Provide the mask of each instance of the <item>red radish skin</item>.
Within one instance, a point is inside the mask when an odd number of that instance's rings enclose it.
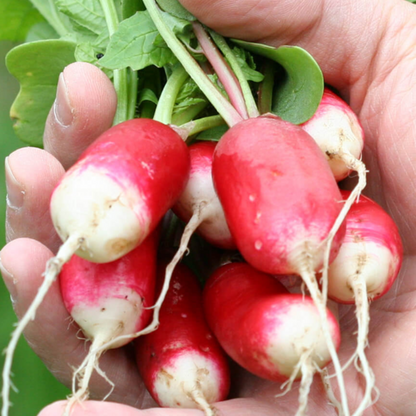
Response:
[[[150,119],[135,119],[118,124],[105,132],[87,148],[78,161],[64,176],[53,193],[50,206],[52,219],[57,232],[64,242],[56,256],[48,261],[43,282],[34,300],[12,334],[11,340],[6,350],[6,356],[3,371],[3,384],[2,395],[4,407],[9,407],[10,375],[14,350],[20,337],[28,323],[35,318],[36,311],[48,290],[59,274],[63,264],[67,262],[74,253],[91,261],[99,263],[114,261],[138,246],[155,228],[162,217],[180,195],[185,187],[189,172],[189,153],[187,147],[179,135],[168,126]]]
[[[229,389],[229,372],[227,360],[221,348],[209,329],[203,316],[201,288],[196,278],[186,266],[179,264],[174,271],[172,278],[172,283],[160,312],[160,324],[157,330],[135,341],[136,357],[139,370],[147,388],[154,399],[161,407],[188,408],[200,408],[205,411],[205,415],[213,415],[214,411],[209,404],[226,399]],[[158,287],[160,291],[164,282],[164,266],[159,271]]]
[[[227,131],[216,147],[213,164],[213,174],[214,184],[225,213],[226,219],[238,248],[246,260],[258,269],[270,274],[299,274],[305,251],[313,255],[312,269],[319,269],[323,258],[320,248],[342,208],[340,192],[322,153],[312,138],[299,127],[275,117],[262,116],[256,119],[244,120]],[[342,225],[334,240],[332,251],[332,258],[337,253],[346,228]]]
[[[125,337],[120,340],[120,336],[125,336],[143,329],[147,325],[152,313],[149,307],[153,305],[156,279],[156,253],[159,233],[155,231],[142,244],[121,258],[112,262],[101,264],[89,262],[77,256],[73,256],[68,263],[64,265],[60,275],[60,286],[64,303],[68,311],[91,343],[89,354],[74,374],[73,383],[73,395],[68,402],[65,415],[69,415],[74,404],[88,398],[88,386],[90,378],[94,369],[103,375],[98,366],[98,359],[104,351],[101,347],[115,339],[119,339],[108,348],[118,348],[130,342],[131,338]],[[77,390],[77,381],[80,386]]]
[[[323,264],[326,257],[333,259],[337,253],[345,232],[345,225],[342,221],[341,211],[343,207],[341,195],[325,157],[312,137],[301,128],[272,115],[267,115],[252,119],[244,120],[230,128],[217,144],[213,162],[213,175],[214,185],[224,210],[228,226],[239,250],[247,262],[259,270],[272,274],[299,274],[305,283],[319,311],[323,332],[336,371],[344,414],[349,415],[347,398],[341,367],[331,335],[324,300],[317,283],[315,273]]]
[[[225,249],[235,249],[236,247],[226,222],[224,212],[215,191],[212,179],[212,161],[216,143],[207,141],[192,144],[189,148],[191,163],[189,179],[184,191],[173,207],[174,213],[183,221],[188,222],[194,214],[197,206],[202,205],[200,212],[200,224],[196,231],[206,240],[214,246]]]
[[[244,368],[260,377],[277,382],[290,381],[289,386],[293,380],[302,377],[299,399],[300,403],[299,414],[305,412],[308,393],[316,365],[322,368],[330,361],[330,355],[323,337],[318,310],[310,297],[299,294],[292,294],[275,278],[257,270],[245,263],[231,263],[217,269],[207,282],[204,291],[204,308],[208,323],[225,351]],[[332,338],[337,349],[340,344],[340,328],[335,318],[329,310],[326,311]]]
[[[403,258],[403,245],[397,227],[391,217],[376,203],[365,196],[361,196],[359,201],[353,204],[346,217],[346,234],[338,255],[329,267],[328,274],[328,296],[337,302],[349,304],[355,303],[358,326],[356,351],[344,366],[344,369],[354,361],[359,365],[366,382],[364,396],[355,414],[360,414],[373,402],[372,394],[375,389],[375,378],[367,359],[365,352],[368,342],[368,334],[370,317],[369,312],[369,302],[382,296],[389,290],[399,273]],[[350,191],[342,191],[343,197],[348,200],[350,196]]]

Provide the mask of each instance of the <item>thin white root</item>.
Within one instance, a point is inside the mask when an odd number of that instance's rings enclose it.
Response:
[[[77,404],[81,404],[89,398],[89,383],[94,370],[109,383],[111,387],[110,391],[103,400],[107,399],[114,389],[115,385],[100,368],[98,364],[100,356],[101,356],[103,351],[96,352],[99,345],[103,345],[101,341],[94,341],[91,345],[89,352],[79,367],[73,372],[72,387],[72,395],[68,397],[68,399],[63,416],[70,416],[73,407]]]
[[[364,395],[360,404],[353,415],[354,416],[360,416],[367,407],[371,406],[373,402],[372,395],[373,391],[377,391],[375,384],[375,378],[365,353],[365,349],[368,345],[368,336],[370,316],[369,315],[369,306],[366,282],[364,280],[360,274],[357,274],[352,280],[351,285],[354,292],[354,295],[356,307],[356,316],[358,324],[357,346],[355,352],[345,365],[344,364],[343,370],[349,366],[353,360],[358,371],[364,376],[366,385]]]
[[[320,372],[321,379],[329,401],[331,405],[335,407],[337,410],[338,416],[344,416],[341,403],[337,400],[331,386],[329,379],[327,368],[323,368]]]
[[[44,273],[44,279],[34,299],[22,319],[20,320],[12,334],[11,339],[5,351],[6,356],[3,369],[2,406],[2,416],[7,416],[10,405],[9,397],[11,384],[10,375],[14,352],[21,335],[29,323],[35,319],[36,312],[39,306],[42,302],[51,286],[57,278],[63,266],[72,256],[76,252],[83,242],[83,238],[77,235],[73,235],[66,240],[59,250],[56,256],[52,258],[47,262],[46,269]]]
[[[97,348],[92,352],[97,353],[105,350],[110,349],[113,344],[117,343],[121,340],[132,339],[148,334],[156,330],[159,325],[159,316],[160,310],[169,288],[172,275],[176,266],[188,249],[189,241],[192,235],[205,218],[203,216],[203,210],[206,205],[204,202],[198,206],[185,228],[180,242],[180,246],[173,258],[166,268],[165,274],[165,278],[163,286],[157,302],[151,307],[148,309],[154,309],[152,322],[144,329],[135,333],[124,335],[117,337]]]
[[[200,410],[202,410],[206,416],[215,416],[217,413],[215,409],[208,403],[203,393],[199,382],[198,381],[194,389],[190,392],[189,391],[189,395],[195,403],[196,403]]]
[[[332,227],[327,237],[324,241],[325,247],[323,268],[322,273],[322,293],[325,304],[326,304],[328,289],[328,274],[330,254],[333,240],[349,211],[353,203],[358,200],[360,195],[366,184],[366,175],[367,171],[363,162],[357,159],[348,152],[346,152],[338,155],[345,163],[348,168],[357,172],[358,174],[358,182],[348,198],[345,202],[343,207]]]
[[[348,405],[348,403],[342,369],[340,363],[331,335],[328,323],[326,306],[322,294],[319,289],[312,265],[312,254],[307,248],[303,259],[301,259],[299,271],[300,274],[307,287],[317,309],[320,318],[322,330],[331,359],[335,369],[335,372],[339,387],[343,412],[345,416],[350,416]]]
[[[302,360],[301,373],[302,371],[302,377],[299,390],[299,406],[297,412],[295,416],[302,416],[306,415],[307,406],[310,389],[311,385],[313,381],[313,377],[315,373],[315,368],[309,352],[309,354],[305,354],[306,356],[304,360]]]

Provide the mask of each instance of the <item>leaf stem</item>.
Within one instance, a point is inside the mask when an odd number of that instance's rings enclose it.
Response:
[[[275,66],[274,62],[270,60],[266,60],[264,64],[263,70],[264,78],[259,87],[258,96],[258,105],[260,113],[263,114],[268,113],[272,111],[272,105],[274,82]]]
[[[243,95],[249,118],[254,118],[259,116],[259,112],[249,84],[240,66],[234,53],[224,38],[213,30],[209,29],[208,31],[210,35],[214,42],[221,51],[225,57],[229,64],[237,79]]]
[[[127,118],[130,119],[134,118],[136,113],[136,109],[138,90],[138,72],[134,70],[128,69],[129,78],[128,87],[129,85],[129,90],[128,97],[129,95],[128,104],[128,111]]]
[[[187,123],[180,125],[180,128],[190,129],[189,136],[199,133],[206,130],[210,128],[217,127],[225,124],[224,119],[219,115],[214,115],[191,121]]]
[[[172,118],[173,109],[176,101],[177,96],[182,86],[186,80],[189,76],[185,70],[182,65],[178,65],[168,79],[163,89],[157,105],[155,113],[153,119],[161,122],[165,124],[171,124]]]
[[[129,109],[129,96],[128,81],[127,68],[118,70],[114,70],[113,82],[118,97],[116,113],[113,121],[113,125],[118,124],[128,119]],[[113,0],[100,0],[108,28],[110,38],[116,31],[118,27],[119,21],[116,8]]]
[[[167,25],[162,18],[158,7],[155,0],[142,0],[160,34],[180,62],[194,81],[227,123],[230,127],[236,124],[243,119],[242,118],[228,100],[224,97],[202,70],[198,64],[183,45],[176,37],[172,31]]]
[[[229,66],[224,58],[211,40],[201,24],[193,21],[193,26],[194,32],[203,51],[209,62],[213,68],[229,97],[231,102],[242,118],[246,119],[248,118],[248,114],[241,87],[234,73]]]

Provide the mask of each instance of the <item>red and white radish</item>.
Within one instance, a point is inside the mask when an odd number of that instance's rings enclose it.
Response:
[[[401,239],[397,227],[391,217],[376,203],[365,196],[361,196],[360,200],[352,205],[346,217],[346,234],[338,255],[329,267],[328,276],[328,296],[337,302],[356,305],[356,313],[358,324],[357,347],[355,352],[346,366],[358,357],[361,366],[360,370],[366,378],[366,389],[364,397],[355,414],[359,415],[371,403],[372,399],[371,395],[374,388],[374,377],[364,351],[367,344],[367,338],[369,326],[369,302],[382,296],[390,289],[400,270],[403,257],[403,249]],[[348,199],[350,195],[350,191],[342,191],[343,198]]]
[[[35,298],[13,333],[12,338],[7,348],[3,376],[3,401],[8,403],[8,395],[10,388],[10,372],[13,355],[18,339],[29,322],[34,318],[38,306],[42,301],[50,286],[59,274],[63,264],[67,262],[75,252],[89,261],[100,263],[114,261],[138,246],[155,228],[162,217],[183,191],[189,172],[189,152],[181,137],[170,127],[150,119],[134,119],[119,124],[106,131],[84,151],[77,163],[66,173],[53,193],[51,201],[51,215],[55,228],[64,242],[56,256],[49,261],[46,267],[45,278]]]
[[[245,263],[230,263],[217,269],[207,282],[204,289],[204,308],[209,325],[225,351],[244,368],[260,377],[279,382],[288,382],[290,386],[294,379],[302,378],[300,390],[298,415],[305,413],[310,385],[317,366],[321,368],[330,362],[331,357],[322,333],[320,314],[310,297],[299,294],[292,294],[275,278],[257,270]],[[336,349],[340,344],[340,331],[338,323],[330,311],[326,310],[326,316],[329,324],[330,334]]]
[[[214,246],[225,249],[235,249],[236,247],[225,219],[224,212],[215,191],[212,179],[212,161],[216,143],[207,141],[192,144],[189,148],[191,162],[190,173],[188,181],[184,191],[175,204],[172,209],[177,216],[183,221],[193,225],[188,228],[191,234],[196,230],[202,237]]]
[[[339,216],[343,206],[340,191],[322,152],[309,134],[299,127],[270,115],[242,121],[228,130],[217,145],[213,162],[213,178],[215,187],[224,210],[228,226],[243,257],[256,268],[269,274],[299,274],[305,283],[319,311],[324,334],[337,374],[344,411],[348,415],[347,401],[341,368],[327,320],[325,304],[316,280],[315,273],[323,264],[327,238]],[[331,244],[331,259],[337,254],[346,228],[342,223]]]
[[[226,222],[223,210],[218,198],[215,192],[212,179],[212,161],[215,148],[215,143],[207,142],[194,143],[189,147],[190,161],[190,172],[188,181],[184,191],[179,198],[173,208],[174,212],[182,219],[188,222],[184,230],[181,238],[180,245],[173,258],[166,268],[166,273],[164,285],[154,306],[154,313],[152,322],[146,330],[146,332],[156,329],[159,323],[159,312],[169,287],[172,274],[176,266],[186,252],[191,237],[196,230],[211,243],[221,248],[228,249],[236,248]],[[136,336],[143,335],[141,333]]]
[[[366,169],[359,163],[364,145],[364,132],[358,118],[346,102],[328,88],[326,87],[323,94],[322,99],[313,117],[300,126],[311,135],[325,154],[332,171],[336,180],[340,181],[348,176],[351,170],[357,170]]]
[[[82,363],[74,373],[72,390],[73,394],[68,403],[65,414],[69,415],[73,405],[88,398],[88,389],[89,381],[94,369],[104,376],[98,365],[99,358],[104,351],[100,348],[120,336],[137,332],[146,326],[152,313],[149,307],[153,304],[156,279],[156,256],[159,232],[155,231],[139,246],[121,258],[112,262],[99,264],[90,262],[77,256],[73,256],[64,266],[60,274],[60,285],[64,304],[76,323],[81,327],[83,333],[91,343],[89,352]],[[119,348],[132,340],[128,337],[111,344],[110,348]]]
[[[207,416],[215,414],[210,404],[226,399],[229,388],[229,372],[227,360],[221,348],[209,329],[203,315],[201,288],[196,278],[186,266],[179,264],[173,273],[171,285],[165,299],[160,312],[160,324],[157,330],[135,341],[136,357],[139,370],[147,388],[154,399],[161,407],[186,408],[201,408]],[[159,291],[164,286],[164,267],[160,267],[158,283]]]
[[[333,92],[329,88],[325,87],[322,99],[313,117],[300,126],[311,135],[324,153],[327,159],[336,180],[339,181],[347,177],[352,169],[358,173],[358,182],[344,205],[339,221],[343,220],[354,201],[358,199],[366,184],[366,168],[364,164],[361,160],[361,156],[364,144],[364,132],[358,118],[346,102]],[[327,273],[329,261],[329,253],[327,252],[325,257],[322,281],[322,290],[325,300],[327,296]],[[338,221],[329,234],[327,247],[330,247],[332,240],[339,225]]]

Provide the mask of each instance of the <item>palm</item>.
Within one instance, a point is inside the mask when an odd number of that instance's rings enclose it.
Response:
[[[412,346],[416,340],[412,325],[416,318],[412,279],[416,266],[412,255],[416,248],[416,236],[412,231],[416,224],[413,213],[416,177],[413,172],[411,155],[415,153],[412,134],[413,122],[411,111],[415,106],[416,95],[411,89],[413,68],[410,45],[415,33],[408,16],[413,13],[413,6],[399,0],[391,0],[382,5],[375,0],[365,2],[366,11],[358,10],[361,1],[343,2],[342,11],[330,6],[330,2],[293,2],[289,0],[255,2],[248,0],[238,2],[228,1],[181,0],[186,7],[205,23],[225,35],[272,44],[297,44],[309,50],[321,66],[327,82],[338,89],[349,101],[358,114],[366,132],[366,145],[364,160],[370,172],[365,193],[380,203],[392,214],[398,225],[404,242],[406,257],[398,280],[386,296],[372,304],[368,355],[382,398],[367,414],[416,414],[416,407],[410,393],[416,386],[415,377],[410,374],[416,363],[416,352],[412,352]],[[27,149],[10,157],[9,162],[18,181],[26,186],[25,206],[22,210],[8,209],[8,236],[11,241],[2,252],[2,263],[26,285],[18,285],[19,301],[14,305],[19,316],[25,310],[40,281],[46,259],[52,255],[46,246],[55,251],[58,241],[49,221],[38,227],[32,227],[45,217],[50,193],[63,171],[56,158],[43,154],[48,166],[34,163],[38,155]],[[93,90],[84,77],[72,69],[66,75],[74,109],[78,107],[72,131],[57,124],[51,116],[46,129],[46,148],[67,168],[81,149],[111,122],[115,101],[103,99],[114,93],[102,80],[96,80],[102,95],[89,101],[76,102],[77,93]],[[76,327],[61,325],[68,317],[60,299],[59,288],[55,285],[37,315],[37,320],[27,328],[25,336],[58,379],[69,385],[71,377],[70,365],[78,365],[85,353],[85,345],[76,336]],[[280,392],[280,386],[250,375],[236,367],[232,395],[243,399],[226,401],[218,406],[225,416],[292,414],[297,406],[297,388],[277,400],[274,396]],[[110,399],[136,407],[148,407],[155,403],[146,395],[129,347],[106,353],[100,364],[117,386]],[[340,353],[341,361],[347,361],[355,346],[354,333],[356,328],[354,307],[341,306],[340,314],[344,337]],[[310,414],[335,414],[327,404],[321,384],[318,379],[313,385],[309,401]],[[345,375],[352,410],[356,406],[362,391],[361,379],[352,367]],[[101,415],[123,412],[126,416],[141,414],[133,409],[110,404],[89,403]],[[97,376],[92,382],[92,397],[101,398],[108,392],[109,385]],[[198,411],[153,410],[152,416],[199,415]],[[94,125],[85,140],[85,126],[88,119]],[[42,415],[58,414],[55,407],[50,407]],[[360,36],[365,29],[375,35],[366,37]],[[41,177],[48,178],[47,185],[39,185]],[[278,16],[278,27],[271,17]],[[41,242],[25,239],[18,237],[30,237]]]

